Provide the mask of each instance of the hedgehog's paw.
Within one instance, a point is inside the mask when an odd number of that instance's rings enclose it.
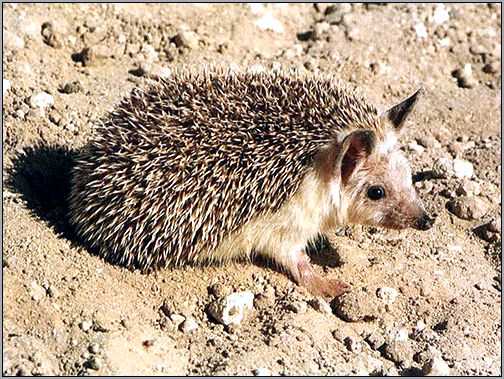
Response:
[[[348,286],[342,282],[332,279],[325,278],[315,273],[310,263],[309,258],[304,252],[293,254],[292,259],[292,266],[290,270],[294,278],[298,284],[308,289],[313,295],[332,299],[342,294],[348,290]]]

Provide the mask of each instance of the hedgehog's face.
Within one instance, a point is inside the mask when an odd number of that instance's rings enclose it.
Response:
[[[340,197],[335,205],[339,208],[347,222],[398,229],[409,227],[421,230],[428,230],[433,224],[434,220],[429,217],[415,191],[412,180],[411,170],[406,159],[398,148],[397,135],[404,123],[405,119],[417,100],[418,92],[405,101],[383,113],[380,120],[383,124],[382,137],[378,138],[374,131],[367,129],[359,129],[349,134],[340,144],[336,161],[338,192]]]
[[[425,211],[422,203],[413,187],[411,170],[405,157],[396,147],[386,151],[380,151],[378,141],[378,148],[368,156],[362,159],[343,183],[342,193],[346,197],[348,222],[397,229],[411,227],[421,230],[428,230],[434,222]]]

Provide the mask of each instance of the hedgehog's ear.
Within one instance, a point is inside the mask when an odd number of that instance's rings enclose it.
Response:
[[[339,146],[339,150],[336,156],[336,166],[337,172],[340,172],[342,183],[346,183],[354,171],[358,163],[369,156],[374,150],[376,143],[376,135],[372,130],[364,129],[359,129],[347,135]]]
[[[396,130],[400,130],[404,124],[407,117],[414,107],[418,100],[424,88],[420,88],[410,97],[399,104],[391,108],[384,113],[384,116],[392,123]]]

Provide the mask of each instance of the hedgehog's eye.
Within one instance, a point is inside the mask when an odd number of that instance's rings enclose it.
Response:
[[[383,187],[381,186],[371,186],[368,190],[367,194],[370,199],[373,200],[378,200],[382,199],[385,195],[385,191]]]

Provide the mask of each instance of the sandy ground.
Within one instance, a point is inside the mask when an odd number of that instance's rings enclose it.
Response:
[[[501,4],[453,5],[340,5],[330,8],[327,4],[221,5],[93,5],[3,4],[3,373],[7,375],[113,375],[262,374],[305,375],[421,375],[426,374],[501,375],[501,155],[500,105],[501,101]],[[351,284],[350,292],[329,305],[316,299],[263,262],[163,270],[151,276],[106,263],[77,242],[66,221],[66,199],[73,154],[90,138],[92,126],[135,86],[154,76],[169,75],[169,70],[182,65],[203,65],[216,62],[233,66],[294,67],[306,71],[332,72],[359,88],[371,102],[383,108],[396,104],[422,85],[425,93],[411,118],[413,125],[402,142],[412,165],[419,192],[429,210],[439,214],[434,228],[426,233],[409,230],[400,232],[352,226],[331,235],[312,257],[318,271]],[[239,326],[223,326],[208,314],[210,304],[236,291],[252,291],[255,300]],[[475,174],[465,179],[450,174],[454,159],[470,162]],[[446,176],[435,180],[426,174],[435,168]]]

